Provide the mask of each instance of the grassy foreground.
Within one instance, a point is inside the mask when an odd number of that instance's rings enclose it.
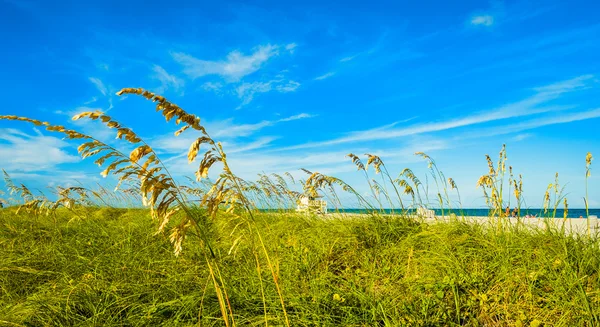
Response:
[[[596,326],[600,315],[599,249],[597,240],[582,236],[565,236],[558,231],[526,230],[490,228],[458,222],[427,224],[400,218],[373,217],[342,220],[330,220],[285,214],[262,214],[257,217],[257,223],[271,257],[284,298],[291,326]],[[0,210],[0,326],[202,326],[223,325],[215,290],[211,286],[202,250],[197,246],[186,246],[179,258],[173,255],[172,246],[166,236],[153,234],[157,225],[146,210],[102,209],[90,213],[89,218],[74,220],[64,211],[59,211],[56,221],[23,214],[16,216],[9,209]],[[282,310],[269,270],[257,272],[258,257],[247,242],[235,242],[236,220],[221,214],[216,222],[206,221],[211,234],[237,325],[284,325]],[[199,240],[190,233],[184,242],[190,245]]]

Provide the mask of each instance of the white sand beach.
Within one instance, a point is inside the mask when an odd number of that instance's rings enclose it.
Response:
[[[569,218],[565,219],[561,218],[515,218],[511,217],[507,218],[489,217],[478,217],[474,216],[462,217],[451,217],[447,216],[441,217],[437,216],[437,217],[424,219],[429,223],[443,222],[457,219],[472,223],[483,224],[490,224],[507,223],[513,226],[520,224],[532,228],[546,229],[547,228],[554,228],[561,230],[564,228],[565,233],[572,233],[582,235],[588,234],[588,223],[591,235],[600,231],[597,219],[573,218]]]
[[[431,216],[427,217],[417,216],[413,218],[421,219],[428,223],[434,223],[447,222],[455,220],[484,225],[495,225],[499,223],[508,224],[515,226],[519,224],[526,227],[539,229],[554,228],[558,230],[563,230],[567,234],[587,235],[589,230],[592,235],[596,234],[600,232],[600,227],[598,219],[574,218],[527,218],[523,217],[519,218],[507,217],[500,218],[496,217],[478,216],[468,216],[464,217],[458,216]],[[329,213],[324,216],[329,219],[344,218],[366,218],[370,215],[355,213]]]

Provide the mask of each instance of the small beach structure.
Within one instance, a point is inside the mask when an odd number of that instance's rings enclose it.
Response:
[[[313,197],[315,196],[302,195],[297,201],[297,205],[296,212],[314,213],[321,214],[327,214],[327,201],[320,199],[323,196],[319,196]]]
[[[417,216],[426,218],[427,219],[434,219],[435,217],[435,211],[424,207],[418,207],[416,211],[417,215]]]

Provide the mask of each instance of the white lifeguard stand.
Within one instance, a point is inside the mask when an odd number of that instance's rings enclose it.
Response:
[[[327,203],[325,200],[317,199],[321,196],[315,197],[308,196],[303,194],[297,201],[297,207],[296,212],[312,213],[323,214],[327,214]]]
[[[424,207],[418,207],[416,212],[418,217],[423,217],[427,219],[434,219],[435,217],[435,211]]]

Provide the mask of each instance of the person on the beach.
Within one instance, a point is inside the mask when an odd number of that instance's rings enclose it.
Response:
[[[506,217],[508,217],[510,213],[510,210],[508,206],[506,208],[505,215],[506,213]]]

